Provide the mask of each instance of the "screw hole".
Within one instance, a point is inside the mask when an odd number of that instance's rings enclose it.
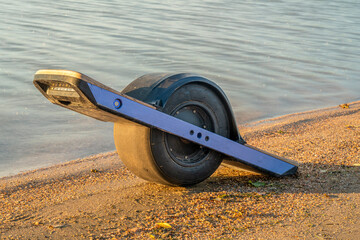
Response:
[[[203,135],[199,132],[197,135],[197,139],[198,137],[200,139],[202,136]]]
[[[190,130],[190,135],[194,135],[194,131],[192,130]]]
[[[118,109],[122,106],[122,103],[120,99],[115,99],[114,103],[113,103],[115,108]]]
[[[206,136],[205,139],[205,141],[208,141],[209,140],[209,136]]]

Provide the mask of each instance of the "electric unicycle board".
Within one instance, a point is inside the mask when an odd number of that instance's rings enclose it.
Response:
[[[221,163],[245,170],[277,176],[282,176],[295,174],[297,170],[297,163],[293,161],[276,156],[247,145],[238,132],[237,127],[231,107],[225,94],[215,83],[201,76],[186,73],[176,74],[147,74],[133,81],[121,92],[112,89],[79,72],[64,70],[38,70],[34,78],[34,84],[45,97],[53,103],[69,109],[102,121],[114,122],[114,140],[118,155],[127,167],[136,175],[146,180],[163,184],[183,186],[196,184],[208,178],[218,167]]]

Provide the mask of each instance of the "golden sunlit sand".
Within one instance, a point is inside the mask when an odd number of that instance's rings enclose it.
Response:
[[[249,144],[259,148],[299,162],[299,174],[279,179],[220,167],[217,172],[203,183],[188,188],[163,186],[147,182],[138,178],[126,169],[114,152],[101,154],[38,170],[0,179],[0,239],[123,239],[127,238],[142,239],[315,239],[357,239],[360,234],[360,102],[354,102],[345,107],[341,106],[291,115],[250,123],[240,127],[241,134]]]

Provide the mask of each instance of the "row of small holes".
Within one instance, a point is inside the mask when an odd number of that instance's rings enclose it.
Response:
[[[200,139],[202,136],[203,135],[199,132],[197,135],[197,139],[198,137]],[[190,130],[190,135],[194,135],[194,131],[192,130]],[[205,139],[205,141],[208,141],[209,140],[209,136],[206,136]]]

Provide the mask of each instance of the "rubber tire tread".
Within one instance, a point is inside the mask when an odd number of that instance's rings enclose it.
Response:
[[[200,165],[187,167],[181,166],[174,161],[169,154],[164,142],[166,133],[156,129],[146,127],[128,120],[123,120],[114,124],[114,141],[119,157],[130,171],[139,177],[146,180],[166,185],[179,186],[187,186],[196,184],[208,178],[218,167],[221,163],[223,158],[222,154],[211,150],[207,156],[206,161],[202,161]],[[220,135],[227,137],[230,135],[230,123],[228,114],[221,100],[214,91],[205,85],[198,83],[192,83],[182,86],[173,93],[168,100],[163,110],[166,113],[171,113],[178,105],[188,101],[197,101],[207,106],[213,113],[216,117],[215,121],[217,126],[215,132]]]

